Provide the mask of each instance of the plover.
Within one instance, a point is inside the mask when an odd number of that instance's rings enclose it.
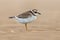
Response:
[[[37,9],[34,9],[24,12],[23,13],[16,16],[12,16],[8,18],[12,19],[12,18],[16,19],[16,21],[20,23],[25,24],[26,32],[28,29],[27,28],[27,24],[35,20],[36,18],[37,20],[37,15],[40,15],[42,13],[39,13]]]

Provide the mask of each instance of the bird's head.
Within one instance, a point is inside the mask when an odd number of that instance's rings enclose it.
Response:
[[[34,10],[30,10],[37,16],[38,15],[41,15],[41,13],[39,13],[37,9],[32,9]]]

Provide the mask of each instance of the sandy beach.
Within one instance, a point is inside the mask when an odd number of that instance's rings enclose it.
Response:
[[[60,0],[0,0],[0,40],[60,40]],[[25,30],[25,28],[24,24],[19,23],[17,22],[13,19],[9,19],[10,16],[15,16],[24,12],[31,9],[35,9],[34,8],[38,9],[41,14],[42,15],[38,16],[38,18],[34,21],[32,23],[28,23],[28,31]]]

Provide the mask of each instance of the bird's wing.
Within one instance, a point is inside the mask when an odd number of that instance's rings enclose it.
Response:
[[[26,11],[28,12],[25,12],[21,14],[20,14],[16,17],[21,18],[27,18],[32,16],[30,11]]]

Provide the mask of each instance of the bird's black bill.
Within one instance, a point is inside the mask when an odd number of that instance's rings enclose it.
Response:
[[[39,16],[40,15],[42,14],[38,12]]]

